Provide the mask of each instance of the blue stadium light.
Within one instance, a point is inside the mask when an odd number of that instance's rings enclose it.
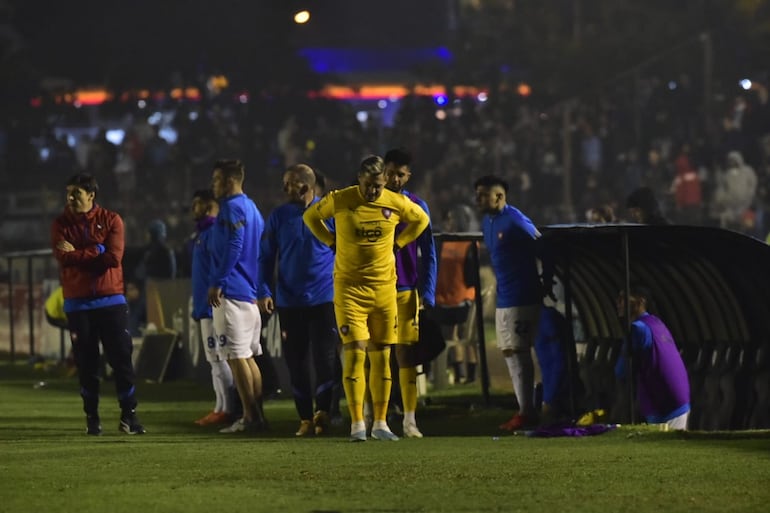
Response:
[[[444,95],[438,95],[434,97],[434,100],[437,105],[442,106],[446,105],[448,102],[448,98]]]

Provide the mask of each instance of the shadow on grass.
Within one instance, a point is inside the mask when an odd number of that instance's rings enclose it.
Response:
[[[299,422],[291,399],[286,397],[265,401],[266,415],[270,423],[270,430],[264,433],[231,435],[217,433],[222,426],[196,426],[194,420],[206,414],[205,410],[213,405],[214,396],[210,387],[196,382],[177,380],[160,384],[143,382],[137,384],[140,407],[140,418],[152,434],[184,434],[228,438],[275,438],[281,440],[294,439]],[[432,390],[427,397],[423,397],[417,413],[418,424],[426,437],[508,437],[513,435],[499,430],[497,426],[509,418],[515,409],[512,395],[501,392],[494,393],[486,403],[478,386],[460,386],[441,390]],[[56,392],[50,396],[62,394],[73,395],[73,401],[77,401],[79,385],[76,377],[61,377],[59,368],[37,369],[26,363],[12,364],[3,361],[0,365],[0,385],[7,391],[34,395],[39,391],[44,402],[46,392]],[[611,436],[642,442],[652,442],[664,440],[680,440],[721,445],[733,440],[759,440],[756,446],[770,450],[770,430],[722,432],[662,432],[654,426],[626,426]],[[26,422],[25,417],[5,418],[0,430],[5,435],[21,428],[34,434],[61,430],[62,416],[34,416],[34,422]],[[117,421],[118,413],[114,398],[114,382],[107,380],[102,382],[103,423]],[[331,426],[326,436],[309,438],[346,442],[350,427],[346,404],[343,398],[340,405],[345,418],[341,426]],[[387,419],[393,432],[401,436],[401,417],[392,413]]]

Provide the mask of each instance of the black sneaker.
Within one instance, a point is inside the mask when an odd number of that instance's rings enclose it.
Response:
[[[146,432],[145,428],[140,424],[134,410],[129,412],[124,412],[121,416],[119,426],[119,430],[126,433],[131,435],[138,434],[145,434]]]
[[[87,427],[86,434],[96,436],[101,435],[102,431],[102,427],[100,423],[100,419],[98,415],[87,415]]]

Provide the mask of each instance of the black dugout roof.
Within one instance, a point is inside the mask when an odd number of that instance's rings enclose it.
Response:
[[[770,245],[732,231],[706,227],[625,225],[591,225],[547,226],[541,228],[547,252],[552,255],[557,276],[572,297],[587,338],[622,338],[625,329],[617,315],[615,304],[618,293],[625,288],[627,268],[631,281],[640,282],[652,291],[655,308],[651,309],[665,321],[680,347],[691,348],[707,345],[736,344],[746,348],[756,348],[767,344],[770,339]]]

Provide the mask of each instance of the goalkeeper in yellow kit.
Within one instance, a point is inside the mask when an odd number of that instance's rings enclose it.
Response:
[[[382,157],[370,156],[363,160],[358,171],[358,184],[328,193],[323,199],[306,210],[303,217],[305,223],[318,239],[336,249],[334,272],[334,307],[338,328],[343,344],[343,385],[351,418],[351,441],[366,441],[366,431],[363,415],[363,404],[366,387],[364,367],[367,351],[370,362],[369,388],[372,396],[374,420],[371,437],[380,440],[399,440],[385,422],[391,388],[390,346],[397,342],[397,309],[395,252],[418,237],[429,224],[429,217],[420,207],[405,196],[385,189],[386,179]],[[334,217],[337,235],[331,233],[323,221]],[[407,223],[406,228],[395,237],[395,229],[400,222]]]

